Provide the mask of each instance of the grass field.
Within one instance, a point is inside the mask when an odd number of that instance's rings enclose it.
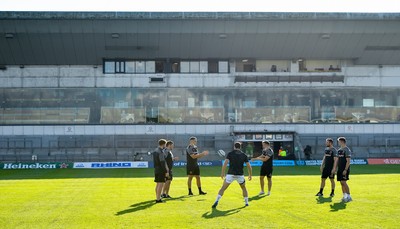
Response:
[[[318,190],[320,180],[318,167],[275,167],[274,171],[272,196],[256,196],[259,191],[258,168],[254,168],[255,175],[252,181],[247,182],[251,206],[245,208],[240,188],[237,184],[232,184],[226,192],[217,208],[212,211],[211,206],[222,183],[219,167],[201,167],[203,189],[209,193],[205,196],[186,196],[187,192],[185,172],[183,168],[174,168],[175,177],[172,184],[170,194],[173,198],[161,204],[154,204],[155,195],[152,169],[112,169],[86,170],[82,169],[34,170],[0,170],[0,228],[211,228],[242,228],[246,227],[259,228],[399,228],[400,210],[400,165],[383,165],[357,166],[353,165],[349,184],[354,202],[346,203],[339,202],[342,196],[339,182],[337,185],[335,198],[318,198],[314,196]],[[324,194],[329,194],[329,181]],[[194,182],[194,194],[198,193]]]

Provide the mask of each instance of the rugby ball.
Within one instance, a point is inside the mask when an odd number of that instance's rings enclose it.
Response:
[[[225,151],[221,149],[217,151],[217,154],[222,157],[225,157],[226,155]]]

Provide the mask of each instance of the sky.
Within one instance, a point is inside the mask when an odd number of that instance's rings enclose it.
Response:
[[[106,11],[110,12],[119,11],[146,12],[344,12],[387,13],[400,13],[400,0],[272,0],[176,0],[0,0],[0,11]]]

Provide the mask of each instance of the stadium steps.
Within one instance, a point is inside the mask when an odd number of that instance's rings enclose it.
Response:
[[[65,149],[51,149],[49,152],[49,156],[52,161],[61,162],[68,162],[68,155],[66,153]]]
[[[16,156],[18,161],[23,162],[28,162],[32,161],[33,150],[31,149],[16,149],[15,152]]]
[[[82,159],[89,162],[91,161],[96,162],[94,161],[99,161],[100,155],[100,149],[96,148],[89,148],[84,151],[84,159]]]
[[[14,150],[1,149],[0,152],[0,158],[1,162],[5,163],[8,162],[18,162],[17,157]]]
[[[116,161],[117,159],[117,154],[116,149],[112,148],[101,148],[100,150],[99,157],[99,161]]]

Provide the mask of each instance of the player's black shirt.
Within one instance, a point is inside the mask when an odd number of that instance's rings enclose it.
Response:
[[[165,159],[168,167],[171,172],[173,165],[173,155],[171,150],[167,149],[165,151],[166,155]]]
[[[229,166],[228,173],[226,174],[239,175],[244,175],[243,169],[244,165],[244,163],[248,162],[248,157],[240,150],[235,150],[230,152],[229,152],[225,158],[229,160]]]
[[[165,162],[166,164],[165,157],[165,156],[162,148],[158,147],[158,149],[157,147],[153,153],[153,159],[154,163],[155,173],[166,173]]]
[[[339,149],[338,152],[338,171],[343,171],[345,169],[347,161],[346,158],[350,158],[351,157],[351,153],[350,149],[346,146],[344,147]],[[350,165],[348,169],[350,170]]]
[[[191,155],[195,155],[198,154],[198,150],[197,146],[193,145],[189,145],[186,149],[187,161],[187,167],[194,168],[192,167],[196,167],[198,166],[197,162],[197,158],[192,158]]]
[[[262,151],[262,155],[270,157],[268,160],[263,162],[262,167],[271,168],[273,167],[273,158],[274,154],[271,148],[270,148],[266,150],[264,148]]]
[[[336,156],[337,158],[337,151],[333,146],[332,148],[326,147],[324,153],[325,157],[324,162],[324,170],[328,170],[330,171],[332,170],[334,165],[334,160]]]

